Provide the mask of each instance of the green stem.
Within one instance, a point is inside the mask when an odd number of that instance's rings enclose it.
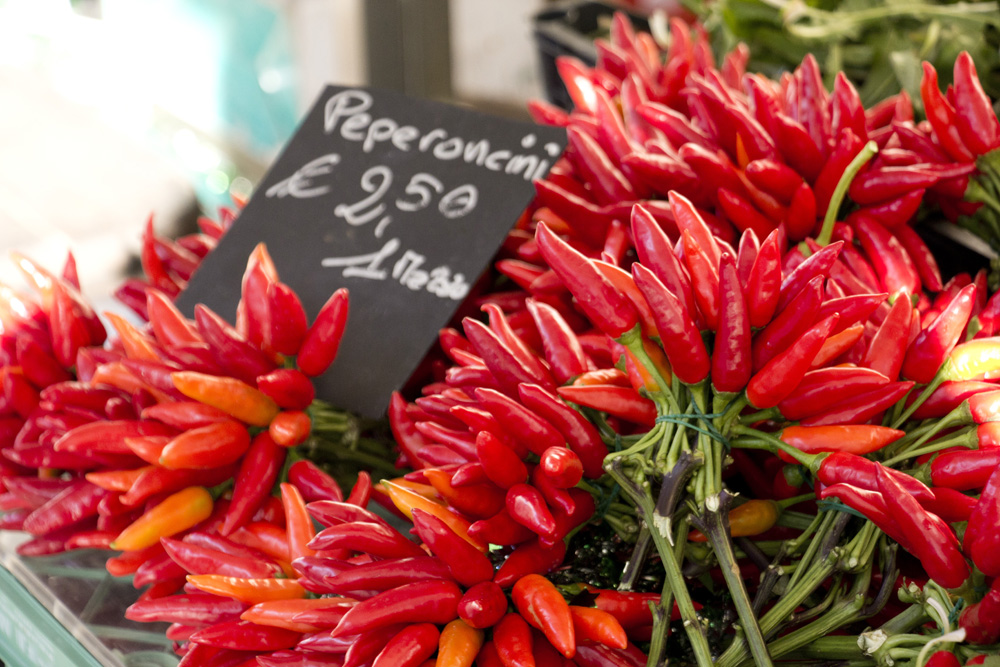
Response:
[[[730,495],[724,491],[706,499],[705,510],[698,527],[706,536],[713,549],[736,608],[744,638],[757,665],[766,667],[773,664],[766,644],[733,553],[731,540],[729,534],[727,513],[730,502]]]
[[[942,367],[931,381],[918,396],[916,400],[893,422],[892,428],[899,429],[912,415],[930,396],[944,381],[943,365]]]
[[[605,464],[609,475],[619,483],[627,495],[632,498],[642,519],[651,527],[651,535],[662,562],[665,574],[665,586],[669,588],[676,600],[697,664],[701,667],[711,667],[713,661],[707,637],[684,581],[680,566],[666,537],[657,527],[654,521],[654,509],[650,496],[625,476],[618,465],[620,460]]]
[[[887,466],[891,466],[899,462],[942,450],[954,446],[963,446],[971,449],[976,447],[978,442],[978,433],[976,427],[970,427],[962,432],[934,441],[925,447],[914,449],[908,449],[887,460],[883,461],[882,465]]]
[[[873,141],[869,141],[849,164],[837,184],[826,212],[820,233],[816,238],[817,245],[825,246],[831,243],[834,223],[836,222],[842,201],[852,181],[860,170],[878,151],[878,145]]]

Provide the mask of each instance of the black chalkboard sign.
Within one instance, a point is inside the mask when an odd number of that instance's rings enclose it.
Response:
[[[483,271],[533,194],[532,181],[544,176],[565,145],[564,130],[494,117],[454,106],[371,89],[328,86],[216,250],[209,255],[177,302],[188,315],[201,302],[233,321],[246,259],[258,242],[265,241],[282,280],[298,292],[311,318],[337,287],[348,287],[351,305],[348,326],[337,360],[318,384],[319,396],[335,405],[374,418],[384,413],[392,390],[401,387]]]

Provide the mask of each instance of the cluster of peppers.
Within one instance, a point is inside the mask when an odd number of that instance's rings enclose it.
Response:
[[[536,202],[511,234],[496,268],[514,289],[480,296],[489,324],[469,318],[440,336],[448,362],[411,405],[396,397],[389,418],[406,459],[445,502],[467,516],[476,530],[512,519],[522,538],[499,543],[510,557],[550,536],[562,502],[547,485],[538,434],[559,435],[584,466],[583,489],[601,509],[590,522],[608,522],[637,545],[620,584],[628,591],[654,546],[666,580],[648,654],[651,665],[664,658],[670,605],[677,603],[695,662],[730,664],[835,655],[877,661],[917,656],[933,635],[912,632],[930,617],[944,634],[957,616],[968,643],[991,644],[990,597],[974,586],[983,575],[995,502],[984,485],[996,467],[990,421],[997,298],[988,299],[985,270],[943,282],[933,254],[908,224],[933,203],[953,219],[977,214],[983,202],[964,203],[986,177],[997,143],[997,122],[966,55],[956,61],[956,88],[941,96],[932,69],[925,68],[924,103],[933,119],[916,124],[905,94],[866,112],[843,76],[829,95],[812,60],[777,83],[743,73],[739,48],[716,71],[705,38],[676,20],[665,59],[652,39],[617,16],[594,69],[565,58],[558,65],[576,106],[570,114],[538,102],[531,108],[539,121],[568,127],[568,154],[538,186]],[[684,574],[702,567],[723,575],[740,626],[721,656],[711,647]],[[911,607],[888,620],[890,598],[905,588],[896,576],[897,555],[908,568],[913,555],[930,592],[910,593]],[[815,644],[832,629],[854,627],[877,614],[892,642]],[[929,475],[956,454],[977,460],[982,471],[971,485],[939,484]],[[638,522],[604,502],[616,493],[632,501]],[[473,506],[462,493],[476,482],[493,506]],[[591,421],[590,428],[560,410],[558,398]],[[537,489],[531,503],[512,477]],[[740,572],[758,581],[751,600]],[[755,497],[739,504],[730,485]],[[506,443],[500,455],[482,441]],[[973,451],[936,453],[952,445]],[[964,523],[979,512],[970,535]]]
[[[594,68],[565,57],[557,63],[576,107],[571,113],[534,102],[536,119],[568,128],[569,146],[508,238],[496,263],[500,287],[474,296],[486,318],[467,317],[439,334],[441,357],[412,402],[397,392],[388,419],[407,474],[375,486],[363,471],[346,500],[334,478],[300,456],[317,438],[338,441],[352,426],[317,402],[310,379],[332,364],[347,317],[347,293],[335,292],[312,324],[261,246],[248,260],[235,327],[202,305],[188,321],[171,302],[234,217],[172,242],[145,231],[142,258],[147,279],[127,281],[117,295],[149,324],[140,327],[112,314],[113,339],[80,295],[72,259],[59,277],[21,257],[20,266],[42,295],[36,301],[2,290],[2,527],[32,533],[20,552],[31,555],[85,547],[118,549],[107,569],[147,589],[126,615],[138,621],[167,621],[184,665],[598,666],[660,664],[683,635],[687,658],[699,666],[839,659],[874,664],[979,664],[1000,636],[1000,392],[997,388],[1000,296],[989,296],[985,271],[943,281],[932,253],[909,224],[931,207],[985,234],[997,232],[994,170],[1000,127],[966,54],[956,59],[954,87],[942,94],[927,64],[921,90],[927,121],[917,122],[905,93],[867,110],[843,75],[828,93],[812,57],[778,82],[745,72],[748,52],[737,47],[717,69],[703,31],[673,20],[667,50],[617,15]],[[616,591],[573,580],[571,541],[600,523],[634,545]],[[728,593],[720,644],[710,642],[708,577]],[[638,577],[651,568],[659,573],[661,593],[636,592]],[[367,509],[374,498],[390,513]]]

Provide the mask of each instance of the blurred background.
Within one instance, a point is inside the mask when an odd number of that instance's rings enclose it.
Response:
[[[54,269],[60,267],[69,248],[75,252],[85,293],[98,298],[111,290],[134,260],[143,224],[151,214],[158,231],[172,235],[193,228],[198,211],[214,216],[218,206],[231,204],[231,195],[246,198],[325,84],[368,85],[474,106],[504,115],[527,118],[525,101],[542,95],[537,53],[532,36],[532,17],[547,5],[539,0],[176,0],[0,0],[0,269],[0,282],[17,281],[6,252],[15,248]]]
[[[151,214],[158,232],[171,236],[193,230],[198,213],[215,217],[219,207],[248,196],[325,84],[368,85],[526,119],[526,101],[536,97],[566,103],[553,63],[557,55],[573,55],[594,63],[594,39],[604,35],[612,10],[626,8],[641,25],[656,11],[702,21],[720,54],[742,41],[751,46],[750,70],[775,75],[795,67],[806,53],[814,53],[829,80],[841,69],[854,81],[867,105],[904,87],[917,103],[921,59],[935,61],[945,86],[955,57],[962,48],[972,52],[988,94],[1000,98],[1000,5],[997,0],[905,2],[897,0],[467,0],[0,0],[0,284],[18,280],[6,251],[16,249],[57,270],[70,248],[76,253],[84,293],[99,301],[134,265],[143,223]],[[664,20],[650,24],[661,45],[667,39]]]

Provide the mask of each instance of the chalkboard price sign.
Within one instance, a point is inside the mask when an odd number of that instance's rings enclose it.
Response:
[[[245,261],[257,243],[265,242],[282,279],[298,292],[311,318],[337,287],[349,288],[351,305],[348,327],[336,362],[318,384],[319,396],[335,405],[373,418],[383,414],[391,393],[407,379],[474,284],[533,195],[533,181],[544,176],[565,145],[565,131],[495,117],[454,106],[371,89],[328,86],[216,250],[207,257],[177,303],[188,314],[201,302],[230,319],[234,318]]]

